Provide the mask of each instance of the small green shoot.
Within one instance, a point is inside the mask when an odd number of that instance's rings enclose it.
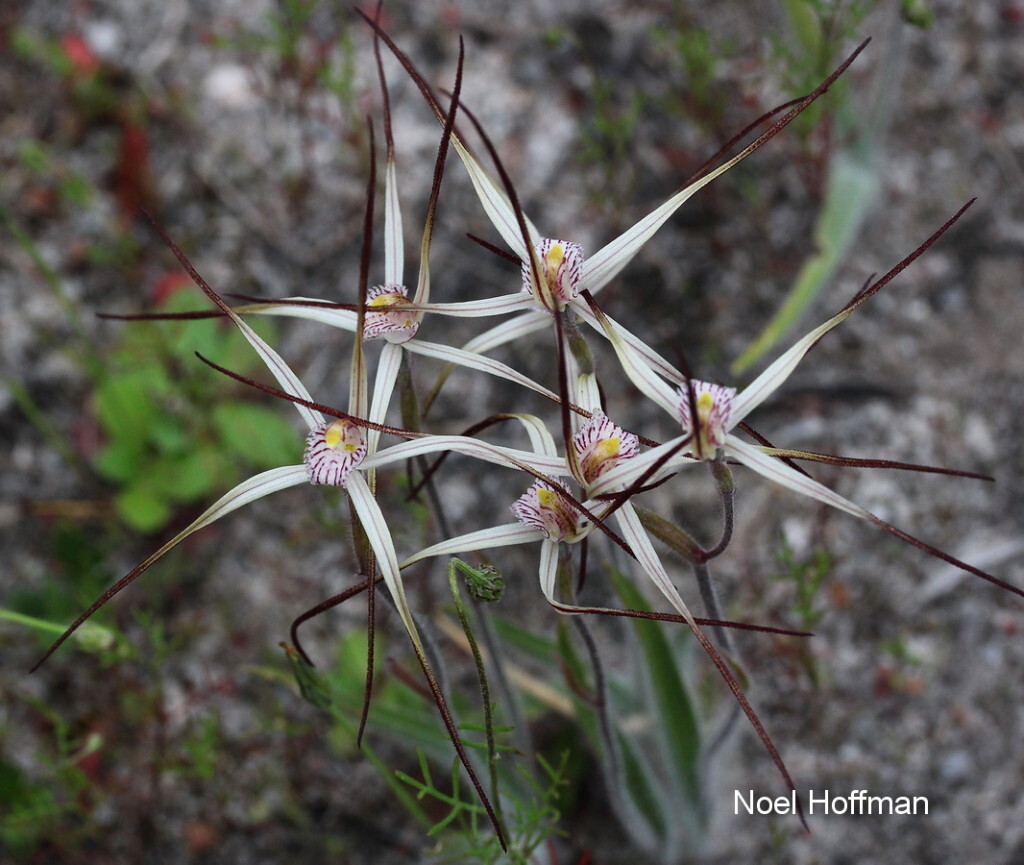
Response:
[[[772,575],[774,580],[790,584],[793,589],[793,613],[796,619],[796,628],[805,631],[813,631],[828,611],[822,596],[822,591],[832,570],[832,558],[827,551],[820,549],[812,551],[809,556],[799,559],[786,539],[782,538],[776,560],[781,569]],[[822,673],[819,662],[812,650],[810,641],[800,641],[798,645],[800,663],[811,683],[816,687],[820,685]]]
[[[72,637],[80,648],[89,653],[107,652],[115,646],[118,638],[113,630],[95,622],[90,621],[83,624]],[[0,608],[0,619],[31,628],[49,635],[48,640],[63,633],[66,628],[65,622],[56,622],[31,616],[8,609]]]

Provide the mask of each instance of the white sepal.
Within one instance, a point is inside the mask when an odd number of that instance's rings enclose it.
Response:
[[[516,522],[469,533],[446,540],[425,548],[403,561],[401,565],[403,569],[416,562],[433,557],[444,556],[473,551],[535,542],[543,540],[545,536],[543,532]]]

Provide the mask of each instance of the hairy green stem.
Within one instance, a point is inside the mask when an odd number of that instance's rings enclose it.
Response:
[[[477,673],[483,706],[488,769],[491,783],[491,794],[495,812],[499,822],[504,826],[504,821],[497,769],[498,755],[495,741],[491,695],[484,661],[476,639],[470,616],[462,601],[458,585],[458,572],[469,578],[476,576],[474,570],[457,558],[452,558],[449,563],[448,574],[449,584],[456,611],[470,647]]]

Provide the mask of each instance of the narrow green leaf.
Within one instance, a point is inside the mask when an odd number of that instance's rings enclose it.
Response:
[[[659,777],[649,761],[642,752],[638,751],[637,742],[632,738],[619,732],[618,736],[626,786],[626,790],[622,793],[628,794],[632,802],[632,814],[634,818],[641,818],[649,824],[645,827],[630,826],[630,832],[633,837],[648,836],[664,840],[669,834],[668,827],[670,820],[678,819],[678,815],[666,815],[664,806],[673,799],[664,795],[664,779]]]
[[[525,628],[514,621],[498,614],[494,614],[492,618],[496,630],[502,642],[510,645],[534,659],[548,664],[552,663],[556,655],[556,646],[554,641],[543,633]]]
[[[695,803],[700,802],[701,790],[699,771],[701,740],[698,716],[681,672],[681,659],[667,640],[661,622],[636,618],[630,620],[639,640],[652,686],[659,724],[673,768],[669,775],[683,783],[687,799]],[[609,577],[613,587],[627,608],[640,609],[645,603],[643,596],[630,580],[614,569],[609,569]]]
[[[859,232],[878,190],[879,174],[870,158],[859,158],[849,153],[841,153],[832,162],[825,202],[814,232],[815,253],[804,264],[782,306],[759,335],[732,365],[732,374],[740,374],[759,360],[797,321],[831,280]]]

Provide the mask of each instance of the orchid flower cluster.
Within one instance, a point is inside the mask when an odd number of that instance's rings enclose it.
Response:
[[[979,478],[972,473],[880,460],[855,459],[776,447],[746,424],[753,411],[777,391],[816,344],[891,281],[957,221],[967,204],[887,274],[865,286],[836,314],[801,338],[743,389],[693,378],[609,315],[596,300],[659,229],[693,195],[762,146],[827,90],[855,59],[863,45],[812,93],[760,118],[728,146],[764,127],[754,140],[718,166],[707,169],[626,231],[590,255],[574,240],[547,236],[526,216],[496,149],[461,99],[463,50],[449,98],[443,103],[387,33],[370,17],[382,97],[385,143],[383,281],[369,285],[377,166],[370,164],[358,295],[342,302],[297,296],[231,306],[206,282],[169,238],[163,238],[214,308],[206,314],[228,317],[263,360],[278,386],[259,384],[203,359],[222,372],[294,405],[305,426],[306,445],[302,463],[268,470],[239,484],[122,578],[80,616],[46,654],[44,660],[91,615],[187,537],[249,503],[283,489],[304,484],[343,488],[366,545],[358,554],[360,574],[372,608],[374,588],[382,581],[407,633],[455,747],[501,839],[503,828],[461,743],[406,592],[405,571],[417,561],[469,552],[491,553],[505,546],[533,544],[539,548],[538,582],[545,600],[560,613],[645,616],[684,623],[693,632],[762,740],[790,789],[795,788],[776,748],[745,697],[728,660],[728,640],[711,641],[704,628],[752,627],[724,621],[713,604],[706,619],[693,615],[653,542],[674,536],[694,564],[703,567],[732,541],[733,466],[740,465],[783,487],[857,517],[943,561],[1016,594],[1024,592],[900,530],[810,477],[799,462],[940,472]],[[419,550],[398,550],[390,527],[396,523],[376,493],[376,472],[434,459],[420,485],[443,479],[442,459],[451,452],[503,469],[510,477],[507,522],[445,537]],[[512,263],[507,293],[463,302],[434,302],[429,252],[448,151],[456,153],[506,250],[490,247]],[[414,354],[494,377],[538,394],[557,407],[554,425],[536,414],[496,414],[462,435],[422,431],[423,414],[400,427],[387,425],[402,368]],[[420,250],[415,290],[407,282],[394,139],[380,43],[385,43],[418,87],[442,128]],[[289,316],[353,333],[349,403],[344,411],[317,402],[285,360],[244,321],[250,315]],[[567,571],[574,554],[602,534],[634,563],[634,572],[651,582],[671,612],[608,609],[581,604]],[[722,498],[726,524],[720,542],[708,550],[637,501],[652,487],[681,482],[700,463],[710,467]],[[618,391],[603,385],[620,373],[678,426],[678,436],[659,443],[632,429],[607,395]],[[547,330],[557,359],[558,381],[549,387],[491,356],[496,348]],[[437,333],[451,317],[502,319],[460,346],[420,338],[426,322]],[[489,443],[476,434],[503,420],[522,428],[529,447],[516,448]],[[588,338],[609,346],[619,366],[599,380]],[[492,168],[474,152],[456,121],[464,118],[476,129]],[[380,345],[371,385],[366,356],[375,342]],[[384,435],[399,441],[382,447]]]

